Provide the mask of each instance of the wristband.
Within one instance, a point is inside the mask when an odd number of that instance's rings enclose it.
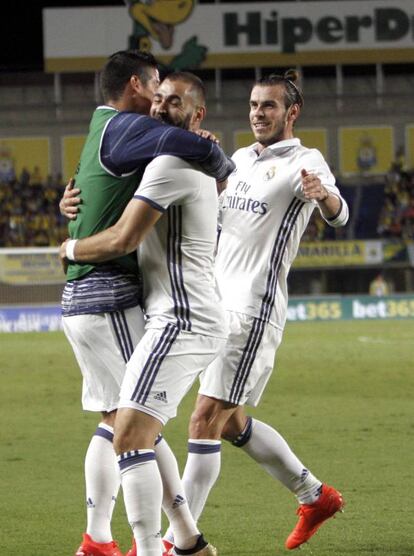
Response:
[[[69,240],[66,245],[66,258],[71,261],[75,261],[75,253],[74,255],[75,246],[78,240],[76,239],[71,239],[73,240]]]

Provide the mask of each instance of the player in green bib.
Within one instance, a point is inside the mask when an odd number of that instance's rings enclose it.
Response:
[[[144,326],[141,285],[135,255],[129,255],[103,264],[95,265],[71,263],[67,271],[67,281],[62,298],[63,327],[83,374],[83,409],[102,413],[101,420],[88,448],[85,460],[87,515],[87,529],[76,556],[122,556],[119,547],[113,540],[110,524],[113,509],[120,483],[115,454],[112,444],[114,419],[126,363],[143,334]],[[168,154],[197,162],[205,172],[222,182],[235,166],[216,144],[188,131],[166,125],[147,116],[159,79],[156,61],[151,55],[133,51],[122,51],[111,56],[101,74],[101,86],[105,104],[95,110],[76,174],[76,185],[81,201],[76,219],[69,223],[70,238],[78,239],[92,235],[109,227],[117,221],[137,188],[148,163],[158,155]],[[175,458],[162,436],[155,446],[156,456],[168,492],[184,497]],[[195,529],[186,503],[176,508],[171,502],[169,518],[190,531]]]

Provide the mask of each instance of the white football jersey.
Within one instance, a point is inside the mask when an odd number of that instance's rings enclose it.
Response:
[[[163,214],[138,248],[138,261],[143,275],[144,291],[144,303],[147,316],[147,328],[163,327],[168,323],[174,323],[180,330],[219,337],[227,337],[224,312],[220,299],[214,271],[214,255],[216,243],[217,221],[217,208],[218,204],[215,180],[206,175],[187,162],[176,157],[164,155],[156,158],[147,166],[140,185],[134,197],[144,200]]]
[[[296,255],[302,234],[317,203],[305,200],[301,188],[301,169],[317,175],[326,189],[342,199],[342,207],[338,215],[332,220],[324,219],[332,226],[344,225],[348,218],[348,208],[335,184],[335,179],[319,150],[303,147],[298,138],[278,142],[266,148],[258,155],[255,149],[256,144],[237,150],[233,156],[237,168],[229,178],[227,188],[223,194],[220,213],[221,229],[216,262],[216,273],[224,303],[225,309],[253,316],[282,329],[285,324],[287,308],[287,274]]]

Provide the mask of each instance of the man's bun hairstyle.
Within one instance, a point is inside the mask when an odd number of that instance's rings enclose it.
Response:
[[[302,92],[299,85],[300,75],[298,71],[294,69],[289,69],[283,74],[273,73],[258,80],[254,85],[263,86],[268,86],[283,85],[285,88],[285,105],[287,109],[294,104],[298,104],[301,108],[304,104],[304,100]]]

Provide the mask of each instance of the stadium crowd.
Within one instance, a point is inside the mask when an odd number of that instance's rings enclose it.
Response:
[[[414,238],[414,170],[406,167],[403,158],[398,157],[393,163],[389,172],[384,176],[382,184],[374,183],[378,178],[373,179],[373,184],[359,184],[343,188],[339,186],[351,208],[351,215],[354,211],[353,219],[349,224],[349,229],[340,228],[333,230],[323,221],[318,211],[314,211],[303,238],[304,241],[317,241],[337,239],[375,239],[375,238],[408,240]],[[367,224],[367,216],[373,223],[372,227]],[[378,197],[375,201],[367,193]],[[357,189],[362,190],[362,195],[357,195]],[[367,200],[370,206],[365,205]],[[359,196],[359,202],[355,201]]]
[[[34,247],[57,246],[67,237],[67,222],[59,211],[59,201],[63,193],[64,185],[61,175],[44,179],[36,168],[31,174],[25,167],[18,177],[13,174],[0,176],[0,247]],[[407,169],[404,158],[397,156],[385,178],[385,184],[383,190],[383,201],[376,217],[376,236],[385,239],[411,239],[414,235],[414,171]],[[355,234],[343,228],[333,229],[325,224],[318,211],[314,211],[302,241],[317,241],[354,238]],[[349,187],[347,192],[343,191],[350,206],[357,187],[369,188],[369,185]]]
[[[13,174],[2,176],[0,180],[0,247],[26,247],[30,246],[41,247],[59,245],[67,236],[67,221],[59,212],[59,201],[62,195],[64,187],[61,176],[42,178],[36,169],[31,174],[25,167],[18,177]]]
[[[387,174],[384,192],[384,203],[379,215],[377,231],[379,236],[384,238],[405,239],[412,239],[414,236],[414,171],[407,170],[403,159],[397,159],[393,164],[389,173]]]

